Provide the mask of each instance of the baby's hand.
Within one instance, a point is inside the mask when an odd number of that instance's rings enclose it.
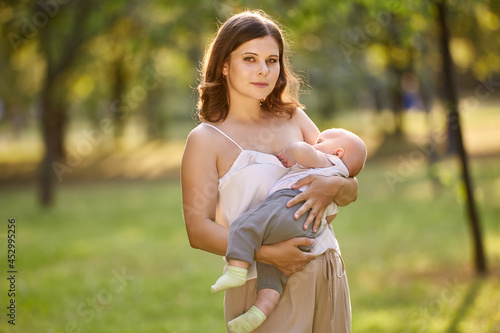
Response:
[[[285,150],[283,150],[276,155],[276,156],[284,166],[288,168],[294,165],[295,164],[292,160],[291,162],[286,155],[286,154]]]

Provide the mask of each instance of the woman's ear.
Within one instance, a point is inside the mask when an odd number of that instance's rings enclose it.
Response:
[[[225,63],[223,66],[222,72],[223,76],[227,76],[228,74],[228,63]]]
[[[334,155],[340,158],[342,158],[344,154],[344,149],[342,148],[337,148],[335,151]]]

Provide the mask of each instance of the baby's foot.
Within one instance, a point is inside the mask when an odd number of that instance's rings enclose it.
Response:
[[[266,319],[266,315],[259,309],[255,306],[252,306],[249,310],[240,316],[228,322],[228,327],[232,333],[246,333],[250,332],[254,330],[262,324]]]
[[[228,266],[227,270],[216,282],[211,288],[212,293],[216,293],[227,289],[236,287],[244,285],[247,279],[248,270],[246,269],[233,266]]]

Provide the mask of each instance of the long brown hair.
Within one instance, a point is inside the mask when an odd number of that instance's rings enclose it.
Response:
[[[231,17],[220,27],[216,36],[205,53],[203,64],[201,71],[202,75],[201,82],[198,86],[199,97],[197,108],[197,114],[200,121],[207,120],[213,122],[225,121],[229,111],[229,99],[226,78],[222,75],[223,66],[229,59],[231,53],[241,45],[253,39],[270,36],[276,40],[279,48],[279,55],[280,73],[274,89],[271,93],[262,103],[261,109],[277,115],[283,112],[291,116],[297,107],[302,107],[297,100],[301,81],[291,68],[289,62],[287,44],[278,25],[262,11],[246,11]]]

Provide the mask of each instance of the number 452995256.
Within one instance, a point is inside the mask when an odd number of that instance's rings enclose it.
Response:
[[[16,247],[15,241],[16,235],[16,220],[14,219],[9,219],[8,222],[8,256],[9,268],[11,269],[15,269],[16,251],[15,253]]]

